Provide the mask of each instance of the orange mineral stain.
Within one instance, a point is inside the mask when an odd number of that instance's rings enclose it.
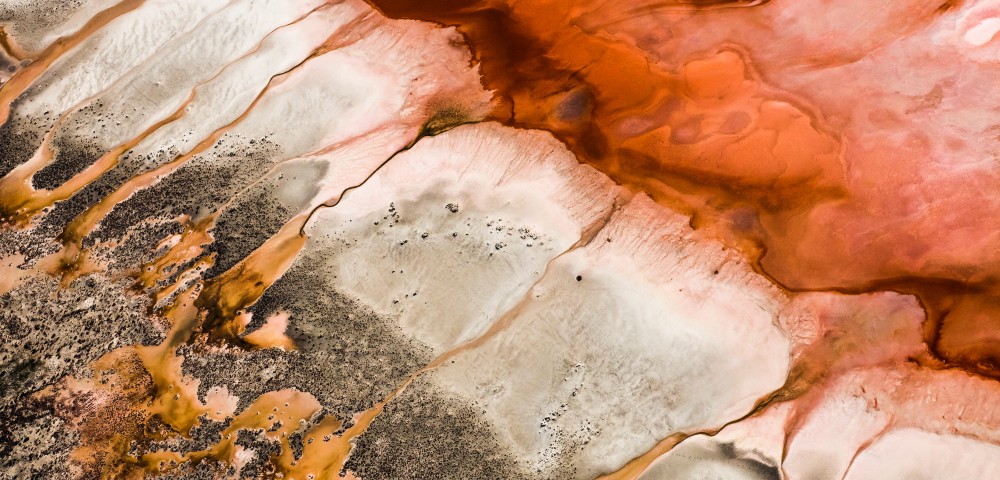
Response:
[[[155,123],[135,138],[115,147],[74,177],[53,190],[36,190],[30,184],[30,177],[53,160],[50,145],[55,128],[46,136],[42,147],[33,159],[22,165],[0,180],[0,196],[3,200],[0,214],[6,223],[25,225],[37,214],[57,202],[65,200],[94,181],[103,174],[117,165],[122,155],[136,146],[143,140],[163,126],[181,117],[186,107],[195,98],[193,94],[171,115]]]
[[[214,224],[215,214],[196,222],[186,216],[177,220],[183,227],[183,231],[177,235],[177,241],[170,246],[165,253],[142,267],[136,274],[136,289],[145,290],[154,287],[157,283],[165,280],[171,276],[176,268],[198,258],[205,250],[205,246],[212,242],[213,238],[209,232],[210,227]],[[203,259],[198,263],[210,262],[210,259]]]
[[[49,190],[35,190],[30,183],[32,176],[52,161],[51,141],[58,127],[62,125],[68,116],[96,98],[89,98],[62,114],[44,138],[42,146],[32,159],[16,168],[0,181],[0,218],[7,223],[15,225],[25,225],[40,212],[58,202],[66,200],[110,170],[117,166],[122,156],[134,148],[163,127],[184,118],[188,108],[195,99],[200,88],[216,80],[230,66],[260,51],[264,44],[277,31],[299,22],[329,5],[324,3],[293,21],[268,33],[250,50],[233,60],[208,79],[193,86],[188,95],[175,110],[154,122],[139,134],[107,152],[86,168],[55,189]],[[202,151],[196,147],[192,155]],[[216,139],[221,135],[211,137]]]
[[[26,67],[21,70],[7,82],[0,87],[0,123],[6,122],[9,116],[12,102],[29,88],[49,67],[66,53],[79,45],[94,33],[113,21],[126,14],[135,10],[144,4],[146,0],[124,0],[119,3],[99,13],[92,18],[78,31],[68,37],[60,38],[43,51]]]
[[[303,214],[286,223],[278,233],[273,236],[257,249],[225,273],[208,281],[204,290],[197,300],[197,305],[207,313],[203,328],[212,340],[239,341],[245,325],[237,319],[244,309],[254,304],[275,281],[283,275],[292,264],[308,239],[300,232],[310,216]]]
[[[237,451],[241,448],[236,444],[237,433],[241,430],[257,430],[262,432],[265,437],[279,442],[282,446],[278,461],[283,462],[294,463],[289,443],[289,435],[302,428],[300,423],[307,421],[320,411],[321,405],[312,395],[292,389],[264,393],[238,415],[234,416],[229,426],[221,432],[219,442],[208,449],[181,454],[169,451],[150,452],[141,457],[140,462],[150,473],[166,473],[180,468],[189,463],[198,463],[208,458],[233,464],[236,460]],[[339,424],[335,424],[333,428],[339,428]]]
[[[52,161],[54,156],[51,145],[58,126],[68,116],[68,112],[62,115],[42,139],[42,143],[30,159],[12,170],[0,180],[0,224],[10,227],[22,227],[27,226],[34,215],[41,209],[47,206],[44,201],[38,201],[50,192],[45,191],[36,191],[31,185],[31,179],[34,174]]]
[[[660,441],[652,449],[640,456],[632,460],[620,469],[614,472],[598,477],[598,480],[634,480],[639,478],[648,468],[654,461],[670,451],[680,443],[691,436],[688,434],[678,433],[670,436]]]
[[[672,177],[738,190],[751,198],[777,200],[803,189],[836,190],[842,182],[839,141],[813,110],[763,82],[738,46],[725,46],[690,59],[675,72],[653,65],[640,49],[585,33],[572,20],[588,10],[588,5],[554,1],[529,4],[518,2],[446,2],[431,8],[419,2],[391,1],[371,2],[388,15],[457,24],[483,64],[484,81],[502,97],[501,107],[493,113],[497,119],[520,126],[551,130],[583,159],[615,178],[663,197],[661,182],[672,188],[683,188]],[[713,6],[699,2],[677,2],[690,8]]]
[[[189,151],[158,167],[133,177],[120,187],[71,221],[60,235],[59,239],[63,246],[64,255],[61,264],[64,269],[72,270],[77,263],[82,249],[82,243],[85,237],[96,229],[101,221],[121,202],[132,196],[136,192],[154,184],[164,177],[176,171],[197,155],[210,149],[228,132],[237,126],[251,114],[254,109],[272,88],[280,83],[309,61],[352,42],[357,38],[353,36],[345,36],[334,33],[305,59],[283,72],[273,75],[243,112],[236,118],[227,124],[215,130],[202,140]]]
[[[870,7],[862,2],[826,7],[805,15],[812,4],[783,5],[779,2],[603,2],[456,0],[429,4],[408,0],[371,0],[371,4],[390,17],[419,19],[458,27],[482,64],[483,80],[501,100],[492,117],[518,127],[548,129],[569,146],[579,158],[633,189],[646,191],[659,202],[693,216],[692,224],[744,252],[760,272],[788,290],[866,292],[888,289],[918,295],[930,312],[926,344],[943,360],[980,374],[1000,377],[1000,350],[992,340],[1000,288],[991,272],[997,266],[982,239],[993,234],[966,216],[933,204],[934,186],[901,199],[896,192],[912,192],[934,174],[921,174],[933,153],[919,131],[902,138],[913,118],[889,113],[893,100],[869,119],[859,120],[864,103],[851,98],[851,83],[863,68],[825,80],[821,69],[846,68],[911,36],[933,43],[921,30],[932,24],[945,29],[962,2],[907,1],[872,11],[868,24],[836,23]],[[956,21],[963,47],[976,62],[995,37],[975,36],[996,13],[984,6]],[[941,184],[952,198],[963,198],[961,192],[990,192],[996,189],[995,175],[969,173],[964,180]],[[843,45],[825,45],[827,36],[850,26],[854,33]],[[782,37],[781,27],[795,14],[803,17]],[[963,68],[956,63],[928,66],[950,72]],[[924,101],[925,109],[941,104],[941,93]],[[847,94],[820,101],[824,89]],[[774,85],[771,78],[798,87],[794,92]],[[882,63],[893,63],[904,56],[898,49]],[[921,48],[906,53],[919,65]],[[962,256],[962,243],[978,245]],[[931,234],[941,247],[928,242]]]
[[[30,58],[30,54],[20,47],[14,38],[9,35],[4,27],[0,25],[0,47],[6,55],[18,61],[23,61]]]

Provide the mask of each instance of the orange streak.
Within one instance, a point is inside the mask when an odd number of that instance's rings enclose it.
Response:
[[[691,436],[685,433],[677,433],[667,437],[656,444],[652,449],[628,462],[625,466],[615,472],[600,476],[597,480],[634,480],[640,477],[654,461],[671,450],[677,445]]]
[[[252,253],[221,275],[208,281],[204,290],[197,300],[198,307],[206,311],[206,318],[202,330],[208,332],[211,339],[220,340],[238,341],[245,326],[236,320],[242,310],[255,303],[273,283],[283,275],[291,265],[305,244],[306,236],[300,233],[308,219],[308,215],[304,214],[296,217],[284,225],[281,230]]]
[[[135,10],[143,4],[146,0],[123,0],[123,1],[97,14],[83,26],[80,30],[69,36],[61,38],[45,49],[34,62],[20,71],[0,88],[0,124],[5,123],[9,117],[12,102],[23,93],[57,60],[66,52],[74,48],[88,38],[95,32],[121,16]]]
[[[22,225],[26,224],[42,210],[68,198],[118,164],[121,155],[134,147],[161,127],[182,117],[186,107],[194,98],[193,91],[183,104],[171,115],[159,121],[128,142],[119,145],[103,155],[95,162],[63,184],[52,190],[36,190],[30,184],[30,178],[39,170],[52,161],[53,156],[49,146],[55,131],[55,127],[46,135],[39,153],[32,160],[11,172],[8,176],[0,180],[0,217],[8,223]]]
[[[136,289],[143,290],[153,287],[157,282],[168,276],[173,268],[196,258],[204,252],[204,246],[212,242],[213,238],[208,232],[210,226],[214,224],[215,214],[196,223],[192,222],[188,219],[184,220],[184,230],[180,235],[180,240],[159,258],[143,266],[141,270],[136,274]],[[158,293],[154,300],[158,301],[163,298]],[[162,294],[167,296],[171,293],[167,291]]]
[[[55,124],[45,135],[40,146],[29,160],[13,169],[0,180],[0,224],[11,226],[24,226],[29,222],[33,215],[27,207],[31,205],[36,193],[30,184],[31,177],[39,170],[51,162],[54,156],[51,145],[59,124],[68,116],[68,112],[60,117]]]
[[[201,274],[213,265],[214,261],[212,257],[201,258],[191,266],[180,273],[177,277],[176,282],[155,293],[153,297],[153,305],[157,305],[164,300],[171,297],[182,288],[199,278]]]
[[[160,451],[148,453],[142,456],[139,462],[150,473],[165,473],[178,468],[184,463],[189,462],[196,463],[208,458],[233,463],[238,449],[237,435],[240,430],[263,430],[262,435],[281,444],[281,452],[278,458],[283,463],[295,464],[289,443],[289,436],[300,428],[300,422],[308,420],[321,410],[321,405],[312,395],[292,389],[288,389],[266,393],[257,398],[248,408],[234,418],[230,426],[221,432],[219,442],[207,449],[183,454],[167,451]],[[340,423],[328,418],[320,424],[326,428],[339,429]]]
[[[329,436],[339,426],[339,422],[327,418],[324,422],[331,421],[336,423],[326,425],[322,423],[307,433],[314,438],[324,433],[329,437],[322,443],[313,443],[311,448],[304,449],[302,457],[297,461],[289,461],[283,456],[279,466],[289,478],[313,478],[317,480],[333,480],[341,478],[340,473],[344,468],[354,446],[354,440],[366,431],[371,422],[382,412],[386,404],[393,395],[370,409],[355,416],[354,425],[339,436]]]
[[[6,219],[7,223],[25,225],[42,210],[58,202],[69,198],[118,164],[122,155],[130,150],[161,128],[184,117],[188,106],[195,100],[199,88],[215,80],[225,72],[228,67],[260,51],[266,41],[277,31],[300,22],[318,10],[329,6],[324,4],[313,9],[291,22],[271,31],[258,42],[255,47],[223,67],[210,78],[193,86],[188,96],[175,111],[159,120],[132,139],[115,147],[85,169],[54,190],[36,190],[31,187],[29,180],[32,175],[51,162],[52,154],[48,149],[54,131],[75,108],[63,114],[46,137],[44,144],[46,155],[18,168],[18,174],[9,179],[5,178],[0,181],[0,220]]]
[[[213,146],[224,134],[236,126],[246,118],[263,97],[272,85],[275,79],[291,71],[273,76],[266,87],[261,91],[246,110],[235,120],[213,132],[188,152],[157,168],[134,177],[96,204],[92,206],[70,223],[62,233],[59,238],[70,252],[74,249],[79,250],[83,238],[94,230],[98,225],[116,205],[130,197],[139,190],[155,184],[159,179],[172,173],[182,166],[190,159]],[[73,263],[74,258],[67,258],[67,263]],[[299,63],[293,70],[303,63]]]
[[[27,60],[31,56],[24,49],[19,46],[16,42],[6,31],[3,26],[0,26],[0,46],[7,55],[19,61]]]
[[[82,240],[97,228],[100,222],[113,210],[116,205],[130,197],[137,191],[148,187],[175,171],[196,155],[209,149],[226,133],[237,126],[248,117],[272,87],[302,66],[328,52],[357,40],[364,31],[347,39],[334,40],[338,30],[303,60],[285,71],[272,75],[267,83],[250,104],[236,119],[226,125],[215,130],[188,152],[161,166],[132,178],[116,190],[71,221],[59,236],[59,241],[63,243],[65,253],[62,263],[62,269],[72,269],[82,248]],[[357,22],[353,22],[342,28],[350,27]]]

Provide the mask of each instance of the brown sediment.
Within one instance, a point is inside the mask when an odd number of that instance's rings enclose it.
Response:
[[[298,423],[312,417],[320,407],[311,395],[295,391],[271,392],[263,396],[235,420],[218,444],[211,449],[182,455],[164,451],[133,458],[128,455],[129,442],[143,438],[167,438],[186,433],[199,424],[202,416],[221,422],[234,413],[235,401],[222,397],[203,402],[198,396],[198,380],[185,376],[182,371],[183,357],[177,355],[178,348],[198,341],[199,332],[256,348],[293,347],[275,336],[244,341],[237,337],[245,326],[237,310],[252,304],[290,265],[306,240],[298,235],[304,215],[289,224],[256,252],[224,275],[206,283],[196,278],[160,315],[170,324],[166,337],[159,345],[122,347],[105,357],[132,355],[140,365],[149,385],[140,396],[122,396],[120,389],[133,383],[143,384],[137,380],[118,382],[108,387],[98,387],[105,383],[94,379],[95,391],[109,390],[111,395],[122,398],[109,407],[134,412],[131,426],[117,442],[83,441],[75,454],[83,464],[93,466],[92,454],[99,451],[100,462],[127,467],[128,474],[141,476],[137,471],[161,472],[167,464],[196,463],[209,457],[232,462],[236,430],[264,428],[282,442],[287,442],[287,435],[300,428]],[[248,413],[264,408],[278,412],[280,402],[283,406],[277,415],[291,416],[274,430],[274,415],[267,418]],[[154,419],[169,428],[155,435],[147,431]],[[282,450],[281,462],[296,465],[286,444]],[[95,428],[103,421],[99,416],[80,421]],[[126,474],[117,469],[113,475],[103,474],[102,479]],[[184,286],[181,277],[171,289],[176,290]]]
[[[187,106],[194,98],[194,91],[177,110],[167,117],[158,121],[134,138],[113,148],[84,170],[53,190],[36,190],[30,184],[31,176],[52,161],[53,156],[49,146],[56,128],[55,126],[46,136],[40,151],[32,160],[11,172],[0,181],[0,221],[12,225],[25,226],[40,212],[56,203],[67,199],[117,165],[121,156],[163,126],[182,117]]]
[[[197,396],[197,380],[185,377],[181,370],[182,358],[176,356],[176,349],[189,339],[200,314],[193,306],[193,300],[199,290],[197,285],[180,295],[175,303],[164,311],[164,316],[171,324],[167,337],[159,346],[129,346],[112,350],[90,366],[94,374],[91,378],[79,380],[69,377],[38,395],[53,398],[57,405],[56,412],[70,422],[71,427],[80,432],[80,443],[70,455],[83,478],[142,478],[137,462],[129,456],[130,445],[136,441],[170,436],[175,432],[186,432],[199,423],[198,417],[204,415],[220,421],[233,412],[218,402],[202,403]],[[82,409],[75,406],[75,398],[95,398]],[[154,418],[170,429],[155,427]]]
[[[328,6],[322,4],[289,23],[273,30],[261,39],[251,50],[224,66],[212,77],[193,86],[187,98],[183,100],[176,110],[159,120],[135,137],[113,148],[84,170],[71,178],[57,188],[49,190],[39,190],[32,187],[31,178],[54,160],[51,145],[55,133],[70,115],[98,97],[103,92],[99,92],[63,112],[47,133],[39,150],[31,160],[17,167],[0,180],[0,223],[15,226],[27,226],[38,213],[60,201],[66,200],[118,164],[121,156],[133,148],[164,126],[184,117],[187,108],[195,99],[198,88],[216,79],[231,65],[252,55],[260,49],[268,38],[277,31],[301,21],[316,11]]]
[[[274,83],[278,79],[305,63],[304,61],[287,71],[274,75],[265,87],[256,97],[249,107],[238,117],[228,124],[214,131],[188,152],[157,168],[134,177],[70,222],[61,234],[59,238],[67,254],[63,263],[71,267],[76,261],[75,256],[80,252],[83,239],[95,229],[103,218],[122,201],[133,195],[136,191],[151,186],[161,178],[175,171],[196,155],[210,148],[227,132],[236,126],[248,116]]]
[[[0,48],[10,57],[18,61],[23,61],[29,59],[31,55],[18,45],[15,39],[8,34],[5,29],[4,26],[0,25]]]
[[[205,288],[196,303],[206,314],[202,330],[209,335],[210,340],[217,341],[223,340],[240,344],[244,341],[240,338],[245,326],[237,320],[242,311],[255,303],[274,282],[283,275],[293,262],[305,244],[307,238],[301,232],[309,218],[309,214],[302,214],[285,224],[280,231],[269,239],[256,250],[229,270],[219,276],[207,281]]]
[[[95,15],[78,31],[69,36],[60,38],[39,54],[29,65],[20,71],[0,88],[0,124],[5,123],[8,118],[12,102],[23,93],[57,60],[66,52],[76,47],[94,33],[119,17],[135,10],[144,4],[146,0],[122,0],[121,2]]]
[[[356,19],[333,34],[302,61],[282,72],[272,75],[267,83],[248,106],[236,119],[212,132],[189,151],[154,169],[133,177],[120,187],[71,221],[57,239],[63,244],[65,254],[61,263],[63,270],[72,270],[77,262],[77,257],[82,250],[82,242],[117,205],[138,191],[154,184],[163,177],[172,173],[196,156],[214,146],[221,137],[237,126],[251,114],[255,108],[271,89],[308,62],[331,51],[357,41],[364,32],[354,32],[348,36],[339,35],[340,31],[364,20]]]
[[[69,287],[75,280],[90,274],[106,270],[106,260],[93,255],[91,251],[82,249],[77,245],[70,245],[68,249],[62,249],[39,259],[32,270],[38,273],[47,273],[56,277],[60,278],[60,284],[64,287]],[[102,244],[107,248],[114,245],[118,242],[113,241]],[[73,258],[73,263],[66,262],[66,258]]]
[[[185,435],[199,423],[202,416],[218,422],[234,415],[237,401],[224,390],[210,392],[204,403],[198,396],[198,380],[185,376],[182,371],[183,357],[177,355],[178,348],[193,341],[205,315],[196,304],[202,289],[199,282],[182,293],[161,314],[171,324],[166,337],[159,345],[122,347],[108,354],[93,365],[95,376],[92,380],[81,382],[71,379],[64,380],[77,393],[69,393],[70,397],[85,395],[109,396],[116,399],[75,420],[84,431],[105,430],[106,415],[125,416],[114,441],[101,434],[95,438],[84,437],[72,456],[87,470],[99,469],[101,478],[114,478],[126,474],[141,478],[140,470],[160,473],[171,470],[165,466],[172,461],[173,468],[184,462],[196,463],[208,457],[232,462],[235,445],[235,430],[266,428],[266,436],[287,443],[287,435],[300,428],[300,422],[307,420],[320,410],[320,405],[311,395],[293,390],[266,393],[235,419],[223,433],[221,441],[211,449],[182,455],[166,451],[149,453],[133,459],[128,452],[129,443],[142,439],[171,438],[178,434]],[[104,377],[109,370],[119,377],[129,376],[110,383]],[[45,394],[51,396],[65,395],[65,386]],[[130,373],[126,367],[133,363],[139,368]],[[155,424],[161,424],[169,428],[156,430]],[[282,452],[291,451],[286,444]]]
[[[386,405],[405,391],[412,382],[429,367],[427,367],[411,375],[381,401],[369,409],[355,415],[353,419],[353,425],[338,435],[333,434],[342,426],[336,420],[328,418],[307,432],[307,436],[314,438],[324,435],[323,443],[315,442],[312,449],[304,449],[301,457],[295,461],[282,460],[280,464],[283,472],[296,478],[300,475],[313,475],[316,480],[330,480],[343,477],[341,475],[354,447],[356,439],[367,431],[371,424],[384,410]]]
[[[142,405],[152,394],[153,386],[133,348],[120,348],[108,353],[90,365],[94,373],[92,377],[78,380],[70,376],[34,395],[35,399],[52,401],[55,413],[67,423],[67,427],[78,432],[80,442],[68,457],[77,478],[116,478],[139,479],[144,477],[126,459],[131,442],[142,438],[148,414]],[[89,400],[81,404],[80,398]]]
[[[309,420],[321,410],[321,405],[312,395],[293,389],[264,393],[241,413],[235,416],[229,426],[221,432],[219,442],[205,450],[181,454],[166,450],[144,454],[139,460],[140,465],[150,473],[167,473],[188,464],[196,464],[207,459],[213,459],[231,464],[235,463],[237,448],[237,433],[241,430],[261,430],[265,438],[281,443],[281,452],[276,461],[283,465],[296,463],[289,442],[290,435],[302,428],[300,424]],[[326,428],[338,429],[341,423],[328,417],[319,425]]]
[[[172,324],[164,342],[155,346],[140,346],[134,347],[146,370],[150,374],[155,388],[156,394],[148,405],[150,413],[158,416],[165,423],[178,432],[185,433],[198,423],[198,417],[208,411],[197,397],[197,384],[195,380],[184,378],[181,369],[182,358],[176,355],[177,348],[190,340],[200,320],[200,312],[194,304],[201,287],[196,284],[180,295],[176,302],[164,312],[164,316]]]
[[[262,293],[294,258],[304,241],[298,234],[306,215],[290,223],[267,244],[258,250],[256,260],[253,255],[203,290],[199,283],[187,289],[162,314],[171,324],[167,337],[160,345],[128,347],[124,350],[134,351],[151,381],[146,395],[115,406],[134,405],[143,413],[138,425],[147,425],[154,416],[170,427],[171,431],[160,434],[169,439],[176,432],[183,434],[198,424],[202,414],[219,422],[235,413],[210,402],[204,403],[197,396],[197,381],[183,376],[180,368],[183,358],[177,356],[177,347],[195,340],[196,333],[212,328],[210,320],[256,300],[254,293]],[[233,463],[237,452],[236,433],[240,430],[263,430],[266,437],[281,443],[280,452],[270,460],[276,470],[285,474],[320,479],[337,479],[350,454],[354,441],[381,412],[387,402],[407,386],[412,378],[379,403],[356,416],[353,425],[338,435],[344,425],[333,416],[324,417],[303,434],[304,447],[300,457],[296,458],[289,443],[290,435],[319,413],[321,406],[312,395],[294,390],[285,390],[266,393],[233,419],[232,423],[221,433],[219,442],[207,449],[182,454],[166,450],[154,451],[132,459],[125,448],[115,447],[105,455],[117,459],[110,461],[129,466],[129,472],[165,473],[209,459]],[[214,327],[238,336],[238,315]],[[99,441],[82,443],[77,453],[91,452],[112,446]],[[114,445],[127,445],[130,438],[124,437]],[[276,256],[283,256],[287,262],[275,262]],[[142,434],[139,428],[133,434],[136,439]],[[251,289],[249,293],[238,289]]]

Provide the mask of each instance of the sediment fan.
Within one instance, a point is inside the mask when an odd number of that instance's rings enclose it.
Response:
[[[1000,162],[1000,0],[705,1],[107,0],[0,0],[0,478],[569,479],[1000,479],[1000,275]]]

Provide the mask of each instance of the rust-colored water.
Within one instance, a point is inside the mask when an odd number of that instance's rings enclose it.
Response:
[[[609,2],[454,0],[429,3],[412,0],[370,0],[371,4],[389,17],[417,19],[455,26],[467,39],[481,65],[484,83],[502,98],[492,117],[516,127],[549,129],[582,159],[632,189],[648,192],[661,203],[692,215],[694,225],[741,249],[763,273],[788,290],[853,292],[891,290],[918,295],[929,311],[925,339],[931,350],[949,363],[982,374],[1000,377],[1000,301],[1000,285],[985,265],[979,275],[968,275],[973,266],[955,266],[950,270],[913,268],[890,270],[880,266],[896,254],[890,251],[850,252],[840,249],[839,243],[805,242],[801,232],[812,231],[838,239],[846,234],[836,225],[817,225],[810,215],[818,205],[851,200],[853,192],[844,175],[849,163],[842,133],[828,122],[821,110],[804,98],[770,85],[759,72],[778,66],[756,62],[737,44],[731,43],[687,57],[670,70],[651,60],[652,54],[625,40],[640,37],[615,37],[592,25],[632,21],[652,38],[669,34],[669,28],[640,20],[683,11],[694,22],[717,17],[721,21],[770,22],[780,2],[728,1]],[[922,27],[956,6],[956,2],[912,2],[912,16],[901,20],[884,36],[894,38]],[[710,17],[728,9],[740,10],[742,16]],[[893,173],[866,172],[873,180]],[[909,249],[905,243],[894,243],[885,248]],[[664,16],[664,23],[680,17]]]

